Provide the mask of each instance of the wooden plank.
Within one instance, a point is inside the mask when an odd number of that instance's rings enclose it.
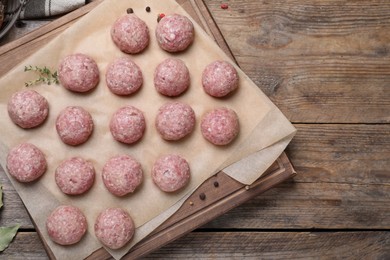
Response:
[[[287,151],[301,174],[295,180],[296,182],[309,183],[317,182],[332,183],[361,184],[386,185],[390,185],[390,124],[378,124],[369,125],[359,124],[355,125],[341,124],[295,124],[298,130],[298,133],[290,144]]]
[[[276,229],[361,229],[363,230],[390,229],[390,186],[387,184],[380,185],[325,183],[299,183],[293,182],[282,184],[228,212],[220,217],[202,227],[206,229]]]
[[[257,259],[368,259],[388,259],[390,255],[390,232],[327,232],[323,233],[309,232],[223,232],[214,234],[206,233],[192,233],[160,250],[153,253],[146,258],[163,258],[167,259],[176,258],[194,258],[198,259],[207,258],[211,256],[221,259],[240,259],[244,258]]]
[[[293,123],[390,123],[390,92],[388,88],[390,82],[390,2],[378,0],[350,1],[339,1],[327,0],[321,1],[297,0],[283,1],[254,1],[238,0],[229,2],[229,9],[221,10],[219,1],[205,1],[232,51],[240,66],[246,73],[274,102]]]
[[[361,231],[349,232],[263,232],[249,231],[251,232],[221,232],[217,233],[203,232],[193,232],[149,255],[142,259],[201,259],[212,258],[240,259],[244,258],[257,259],[333,259],[389,259],[390,255],[390,232],[367,232]],[[47,259],[45,252],[36,234],[20,232],[16,237],[14,243],[0,255],[5,259],[12,259],[16,260],[31,259],[40,260]]]

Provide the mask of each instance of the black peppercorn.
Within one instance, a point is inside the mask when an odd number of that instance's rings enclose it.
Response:
[[[214,187],[219,187],[219,184],[216,180],[214,183]]]
[[[24,21],[18,20],[15,22],[15,26],[18,28],[22,28],[26,26],[26,23],[22,22]]]
[[[201,193],[199,196],[199,197],[201,200],[205,200],[206,196],[204,193]]]
[[[148,5],[146,8],[146,12],[150,12],[151,10],[151,9]]]
[[[128,15],[129,14],[134,12],[132,8],[128,8],[127,11]]]

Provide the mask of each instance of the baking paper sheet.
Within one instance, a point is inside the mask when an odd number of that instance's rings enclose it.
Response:
[[[171,54],[160,49],[154,37],[157,13],[179,13],[191,17],[174,1],[136,1],[106,0],[48,44],[13,69],[0,80],[0,111],[1,165],[5,169],[5,161],[9,148],[23,142],[33,143],[46,154],[48,165],[47,173],[35,183],[22,184],[10,179],[26,206],[29,212],[57,259],[77,259],[85,257],[102,246],[94,236],[93,225],[97,215],[106,207],[121,207],[128,210],[138,228],[134,240],[126,247],[119,250],[108,250],[117,259],[123,256],[131,247],[177,210],[187,196],[206,179],[222,169],[232,177],[244,183],[249,184],[256,180],[276,159],[282,152],[295,133],[295,129],[276,107],[238,67],[240,81],[238,90],[232,96],[222,99],[213,98],[204,93],[201,83],[201,74],[206,65],[216,60],[230,60],[225,54],[205,32],[194,21],[196,38],[191,47],[183,53]],[[24,82],[34,79],[37,75],[23,72],[24,66],[29,65],[46,66],[54,70],[63,56],[78,52],[86,54],[94,58],[99,66],[101,79],[97,88],[88,94],[79,94],[68,91],[59,85],[41,85],[29,87],[41,93],[49,102],[50,108],[49,116],[43,125],[37,128],[26,130],[14,125],[8,116],[7,109],[7,101],[13,93],[24,88]],[[111,156],[124,153],[132,155],[143,165],[144,181],[134,194],[119,198],[109,193],[105,188],[101,179],[101,171],[104,164]],[[65,247],[57,245],[50,240],[45,229],[45,221],[48,214],[60,204],[69,204],[79,207],[86,215],[88,222],[88,233],[79,244]],[[155,117],[160,106],[171,101],[180,101],[190,104],[196,113],[197,123],[195,130],[188,138],[178,142],[168,142],[161,139],[154,126]],[[61,161],[73,156],[81,156],[93,162],[97,174],[95,184],[89,192],[81,196],[68,196],[61,193],[54,181],[54,171]],[[143,53],[135,55],[128,55],[121,52],[112,42],[110,35],[110,27],[116,19],[125,13],[129,6],[148,25],[150,32],[150,45]],[[186,158],[191,166],[191,182],[185,189],[175,194],[166,194],[157,189],[152,182],[150,173],[153,162],[161,155],[175,152]],[[220,147],[212,145],[203,138],[200,132],[200,120],[203,114],[212,109],[221,106],[232,108],[237,112],[240,122],[240,135],[231,145]],[[85,144],[75,147],[68,146],[61,142],[55,129],[55,120],[60,111],[70,105],[82,106],[91,113],[95,126],[93,134]],[[105,69],[116,57],[130,56],[143,72],[144,83],[140,91],[130,97],[120,97],[112,94],[105,84]],[[191,77],[191,86],[181,97],[169,98],[158,94],[153,85],[153,73],[157,65],[166,58],[172,56],[182,59],[189,69]],[[133,105],[144,112],[147,124],[145,135],[139,143],[127,145],[116,142],[112,137],[108,127],[111,116],[116,110],[125,105]],[[145,6],[150,6],[152,11],[148,14],[145,10]]]

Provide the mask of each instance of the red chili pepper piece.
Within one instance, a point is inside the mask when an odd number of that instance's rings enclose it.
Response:
[[[227,3],[223,3],[222,5],[221,3],[221,9],[228,9],[228,4]]]
[[[161,14],[158,14],[157,22],[159,22],[164,16],[165,18],[165,14],[163,13],[159,13]]]

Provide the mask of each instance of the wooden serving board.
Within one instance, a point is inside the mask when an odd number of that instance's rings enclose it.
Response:
[[[208,222],[282,182],[292,177],[296,174],[287,156],[284,152],[266,172],[263,176],[250,186],[244,185],[232,179],[222,171],[207,180],[189,197],[178,211],[137,245],[123,258],[132,259],[143,256],[153,251]],[[6,73],[16,65],[43,46],[104,0],[97,0],[48,24],[12,42],[0,47],[0,77]],[[176,0],[203,28],[231,58],[235,61],[234,57],[208,10],[202,0]],[[88,259],[107,259],[112,258],[105,249],[101,248],[88,257]],[[46,251],[51,259],[55,258],[43,239]]]

